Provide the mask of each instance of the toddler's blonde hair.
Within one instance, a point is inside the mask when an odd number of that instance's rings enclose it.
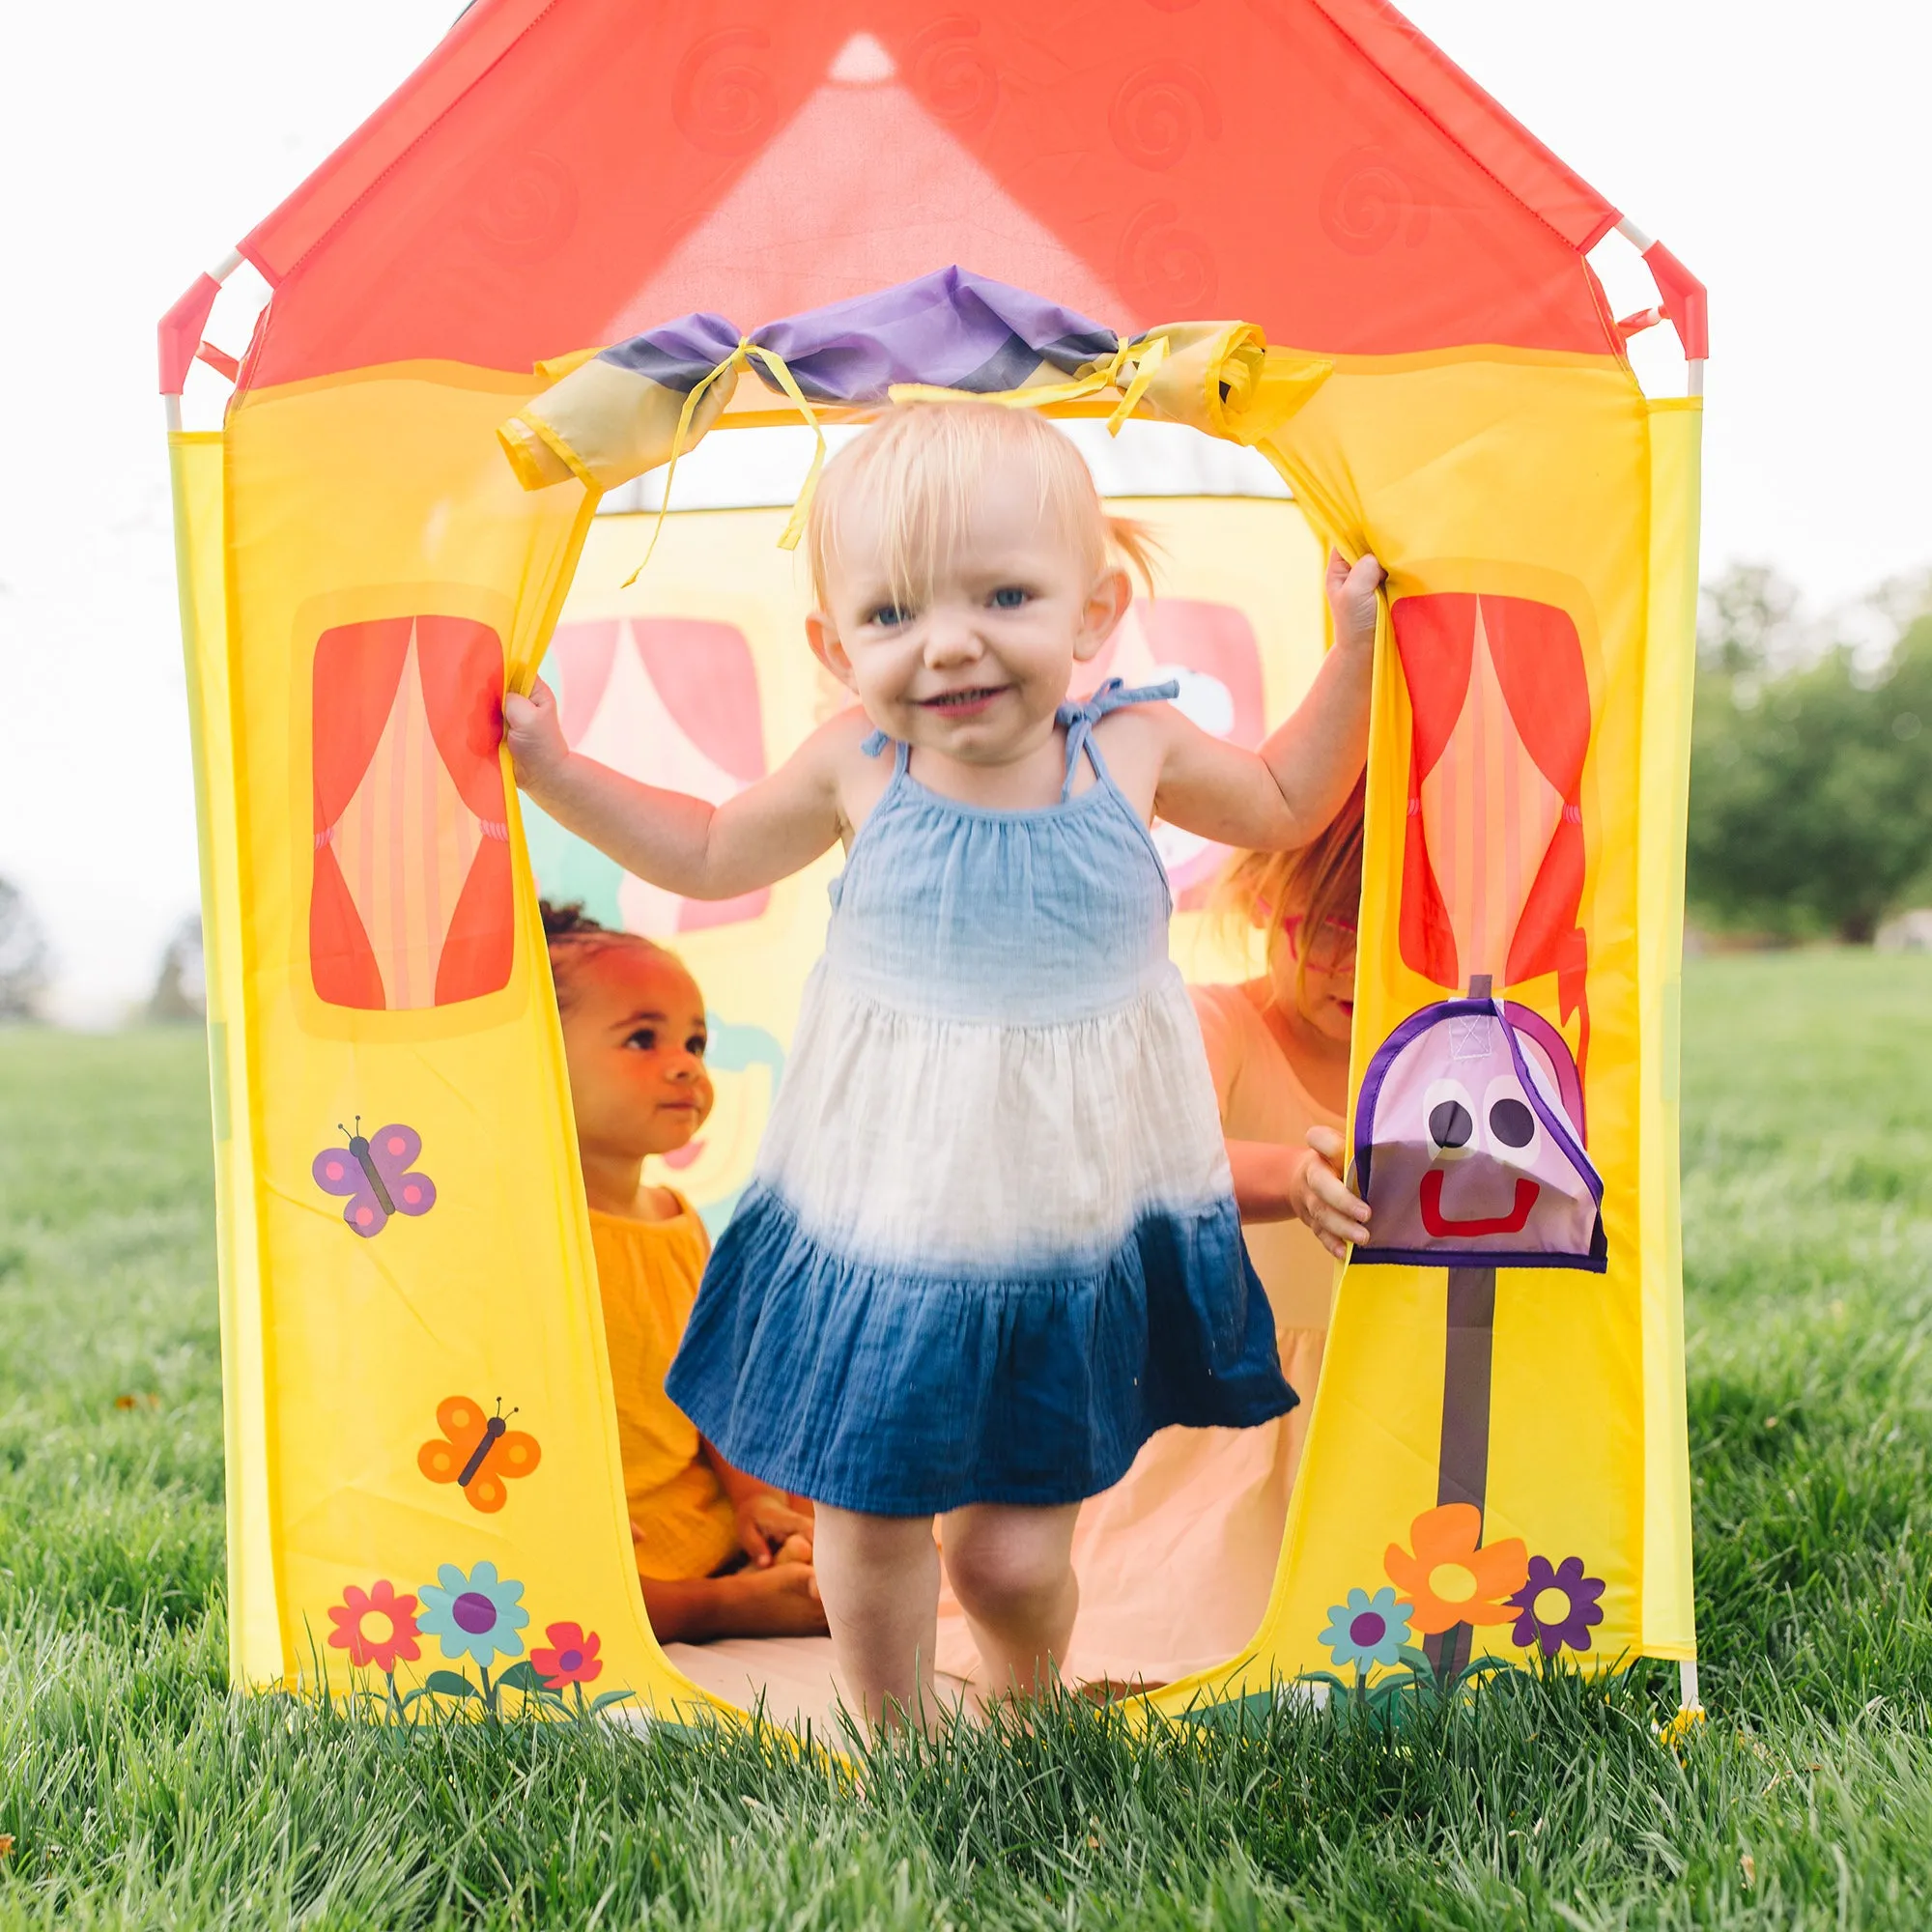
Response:
[[[983,497],[996,472],[1006,484],[1015,465],[1025,476],[1041,520],[1057,526],[1092,581],[1118,555],[1151,588],[1151,562],[1157,547],[1141,524],[1106,514],[1087,465],[1072,441],[1033,410],[966,401],[898,405],[833,458],[822,473],[809,510],[805,537],[814,597],[820,610],[830,610],[829,582],[844,553],[847,521],[857,505],[874,509],[882,526],[889,588],[916,607],[925,601],[969,531],[975,504]]]
[[[1315,933],[1332,917],[1356,918],[1362,894],[1365,774],[1330,823],[1308,844],[1286,851],[1237,851],[1225,867],[1215,895],[1221,910],[1264,929],[1270,966],[1285,938],[1285,922],[1299,916],[1303,936]],[[1306,946],[1296,949],[1296,1000],[1306,1012]]]

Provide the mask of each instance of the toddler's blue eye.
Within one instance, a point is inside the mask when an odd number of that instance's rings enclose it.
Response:
[[[1008,585],[995,589],[990,600],[995,609],[1014,610],[1022,607],[1029,599],[1029,592],[1021,586]]]
[[[902,606],[888,604],[877,608],[868,614],[867,622],[871,625],[888,628],[896,626],[910,620],[912,613]]]

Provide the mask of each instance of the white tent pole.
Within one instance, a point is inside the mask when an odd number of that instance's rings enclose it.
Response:
[[[1621,218],[1616,225],[1616,232],[1623,236],[1640,255],[1645,255],[1656,243],[1656,239],[1628,218]],[[1704,392],[1704,379],[1705,363],[1701,358],[1687,361],[1687,396],[1701,397]]]
[[[1680,1660],[1680,1709],[1689,1712],[1701,1711],[1702,1707],[1699,1699],[1698,1665],[1694,1659]]]
[[[209,278],[218,285],[222,285],[243,264],[244,258],[239,250],[233,248],[208,272]],[[177,394],[163,396],[166,428],[169,434],[179,433],[183,427],[182,396]]]

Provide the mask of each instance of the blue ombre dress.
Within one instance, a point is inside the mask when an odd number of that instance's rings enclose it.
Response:
[[[1067,778],[1058,806],[1023,811],[985,810],[934,794],[910,776],[903,743],[889,788],[855,837],[752,1181],[716,1246],[667,1390],[729,1462],[767,1482],[830,1505],[883,1515],[924,1515],[977,1502],[1043,1505],[1077,1501],[1119,1481],[1149,1435],[1167,1425],[1253,1426],[1287,1411],[1297,1400],[1280,1375],[1271,1311],[1242,1244],[1209,1071],[1194,1013],[1166,946],[1172,896],[1146,825],[1107,774],[1092,727],[1118,705],[1174,696],[1174,687],[1125,693],[1114,679],[1086,706],[1063,706]],[[1075,797],[1071,780],[1084,751],[1096,781]]]

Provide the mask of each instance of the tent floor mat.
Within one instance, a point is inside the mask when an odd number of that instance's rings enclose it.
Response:
[[[707,1643],[673,1643],[664,1646],[668,1662],[702,1690],[746,1709],[755,1709],[761,1696],[767,1719],[799,1732],[809,1723],[815,1738],[833,1738],[839,1728],[838,1695],[829,1636],[718,1639]],[[940,1672],[935,1687],[948,1709],[970,1697],[965,1681]]]

